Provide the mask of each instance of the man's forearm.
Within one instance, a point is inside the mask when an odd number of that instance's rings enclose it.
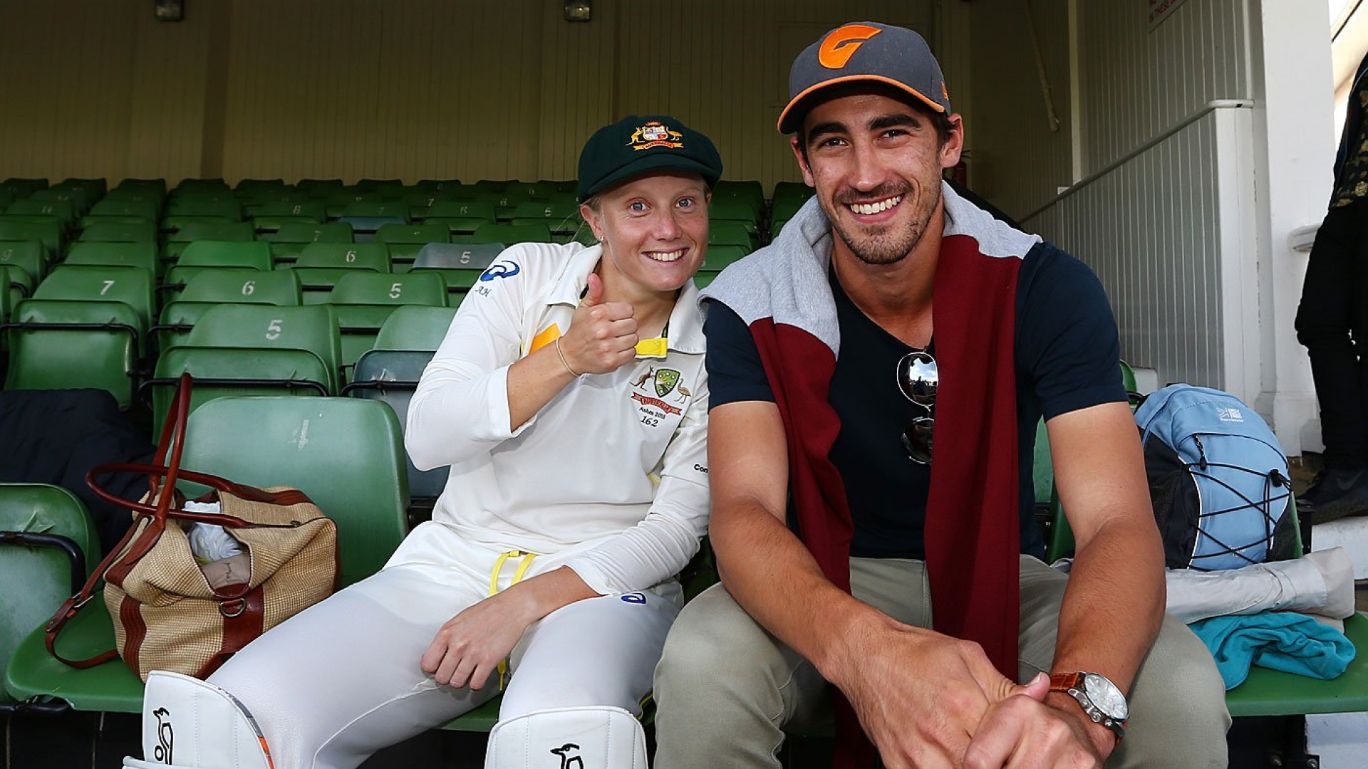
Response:
[[[1150,648],[1162,622],[1165,600],[1162,551],[1150,523],[1117,522],[1103,526],[1076,556],[1062,604],[1053,670],[1059,672],[1089,671],[1103,675],[1129,694],[1136,672]],[[1069,694],[1051,693],[1045,701],[1077,722],[1103,758],[1115,748],[1115,738],[1108,729],[1090,721]]]
[[[1061,609],[1054,665],[1056,671],[1086,670],[1104,675],[1128,693],[1135,674],[1156,636],[1162,621],[1165,603],[1162,549],[1151,522],[1135,523],[1120,520],[1105,524],[1076,556]]]

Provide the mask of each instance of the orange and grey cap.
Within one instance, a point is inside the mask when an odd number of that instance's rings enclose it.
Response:
[[[950,102],[941,68],[923,37],[910,29],[872,22],[852,22],[833,29],[798,55],[792,64],[789,80],[789,100],[777,121],[780,133],[795,133],[815,96],[826,87],[861,81],[882,83],[911,95],[937,113],[950,113]]]

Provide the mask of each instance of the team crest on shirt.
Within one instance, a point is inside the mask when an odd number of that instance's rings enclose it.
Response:
[[[679,371],[671,368],[657,368],[650,365],[644,372],[640,372],[633,381],[630,395],[642,416],[642,422],[652,426],[659,426],[659,420],[669,415],[682,415],[682,407],[692,394]]]
[[[659,121],[650,121],[634,130],[627,144],[637,151],[658,147],[680,148],[684,147],[682,133],[674,131]]]

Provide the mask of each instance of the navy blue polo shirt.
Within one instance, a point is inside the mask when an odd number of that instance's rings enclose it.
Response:
[[[925,409],[910,402],[896,385],[896,362],[913,349],[872,322],[848,297],[832,271],[831,280],[839,323],[840,350],[828,398],[842,425],[829,457],[842,476],[854,524],[852,556],[924,559],[923,526],[930,479],[930,468],[908,459],[900,435],[915,417],[927,415]],[[1104,403],[1126,401],[1119,368],[1119,346],[1116,325],[1100,282],[1086,264],[1047,244],[1029,251],[1017,276],[1015,352],[1021,541],[1022,552],[1043,557],[1045,545],[1033,520],[1033,450],[1037,420]],[[740,316],[720,302],[708,301],[705,328],[711,409],[733,401],[774,401],[754,340]]]

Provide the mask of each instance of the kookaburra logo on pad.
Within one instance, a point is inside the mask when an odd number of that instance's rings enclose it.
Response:
[[[567,743],[558,748],[553,748],[549,751],[560,758],[560,762],[559,769],[584,769],[584,764],[582,759],[578,754],[579,746],[572,743]]]
[[[152,712],[157,720],[157,734],[158,744],[154,750],[154,756],[157,761],[167,764],[173,764],[173,750],[174,736],[169,711],[165,708],[158,708]]]

